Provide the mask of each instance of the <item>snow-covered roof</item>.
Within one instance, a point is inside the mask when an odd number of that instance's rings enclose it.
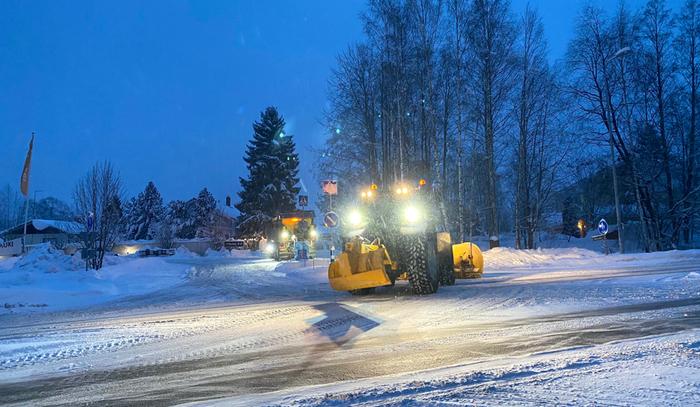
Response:
[[[76,234],[81,233],[84,229],[83,225],[77,222],[69,221],[52,220],[38,219],[34,219],[30,222],[37,230],[42,231],[48,228],[54,228],[59,230],[65,233]]]
[[[36,219],[32,219],[27,222],[28,230],[32,227],[38,232],[41,232],[48,229],[55,229],[63,233],[72,234],[78,234],[84,231],[83,225],[77,222],[58,220]],[[23,233],[24,223],[0,232],[0,234],[16,234]]]

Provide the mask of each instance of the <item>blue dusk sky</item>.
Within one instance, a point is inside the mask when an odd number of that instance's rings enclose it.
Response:
[[[38,197],[51,195],[70,202],[74,184],[96,161],[110,160],[121,173],[128,197],[140,192],[149,180],[154,181],[166,200],[193,197],[202,187],[208,187],[220,201],[239,190],[238,177],[246,174],[242,154],[252,133],[251,124],[266,106],[276,105],[287,120],[287,132],[294,135],[302,161],[300,176],[313,195],[318,189],[314,183],[312,147],[321,145],[326,137],[320,121],[326,102],[326,85],[337,54],[363,37],[359,15],[365,6],[364,0],[147,1],[1,0],[0,11],[0,187],[9,184],[18,189],[21,170],[31,132],[37,132],[30,190],[40,190]],[[531,0],[531,4],[541,11],[553,59],[562,58],[571,35],[574,18],[586,0]],[[513,11],[523,11],[526,1],[514,0]],[[682,0],[668,2],[674,9]],[[634,8],[643,1],[629,1]],[[598,2],[615,6],[615,1]]]

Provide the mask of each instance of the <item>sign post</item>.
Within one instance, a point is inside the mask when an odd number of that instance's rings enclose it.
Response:
[[[330,229],[333,231],[331,240],[330,261],[334,262],[334,245],[337,240],[337,234],[335,229],[338,225],[339,221],[338,215],[333,210],[333,196],[338,194],[338,186],[336,180],[325,180],[321,182],[322,188],[324,194],[328,195],[329,200],[328,205],[327,212],[324,217],[323,223],[325,227]]]
[[[87,229],[85,241],[87,247],[83,249],[82,254],[83,259],[85,259],[86,263],[86,270],[91,267],[94,268],[95,262],[96,252],[95,248],[96,244],[94,237],[94,224],[95,216],[94,212],[90,211],[86,219],[86,223]]]
[[[322,182],[322,189],[325,194],[329,196],[329,206],[328,210],[331,211],[333,210],[332,199],[332,197],[338,193],[337,185],[337,181],[335,180],[325,180],[323,181]]]
[[[607,234],[609,230],[609,226],[607,222],[603,217],[599,222],[598,225],[598,231],[603,237],[604,246],[605,250],[605,255],[610,254],[610,251],[607,242]]]

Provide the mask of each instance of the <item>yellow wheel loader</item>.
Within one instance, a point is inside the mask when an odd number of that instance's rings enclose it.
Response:
[[[421,295],[435,293],[440,285],[453,285],[456,278],[479,278],[483,272],[483,257],[479,247],[471,242],[452,244],[449,232],[438,231],[435,213],[435,200],[425,181],[421,179],[415,187],[404,183],[388,191],[382,191],[375,185],[361,192],[361,200],[354,205],[341,211],[341,230],[345,239],[344,250],[329,265],[328,274],[331,287],[340,291],[347,291],[357,295],[372,293],[375,287],[389,286],[401,279],[408,280],[414,292]]]
[[[309,210],[298,210],[281,214],[275,219],[270,234],[271,238],[263,249],[267,255],[278,261],[295,259],[301,251],[309,260],[315,257],[315,243],[318,238],[318,234],[314,225],[314,212]]]

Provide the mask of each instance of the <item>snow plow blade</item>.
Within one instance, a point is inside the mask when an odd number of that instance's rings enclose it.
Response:
[[[350,291],[391,285],[391,281],[385,271],[385,266],[392,265],[384,245],[375,245],[356,242],[351,242],[346,245],[346,250],[342,252],[336,260],[329,265],[328,274],[330,284],[333,289],[340,291]]]
[[[470,242],[465,242],[463,243],[452,245],[453,262],[453,266],[456,278],[463,279],[480,278],[483,274],[484,261],[482,253],[478,246]]]

